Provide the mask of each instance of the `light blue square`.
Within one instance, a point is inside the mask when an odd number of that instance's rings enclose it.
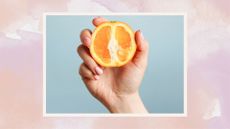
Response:
[[[140,90],[140,94],[147,109],[151,113],[184,113],[184,34],[184,15],[161,15],[163,16],[156,15],[154,16],[148,15],[143,16],[139,15],[137,16],[105,16],[106,19],[112,20],[126,22],[135,30],[140,29],[149,43],[150,49],[148,66]],[[108,113],[107,109],[89,93],[86,87],[78,74],[78,69],[82,61],[75,51],[80,42],[79,36],[82,29],[86,28],[95,29],[91,22],[94,16],[58,15],[48,15],[46,18],[46,83],[46,113]]]

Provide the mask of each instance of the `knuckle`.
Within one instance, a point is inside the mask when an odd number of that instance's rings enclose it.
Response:
[[[80,54],[83,48],[82,44],[81,46],[80,44],[77,48],[77,52]]]
[[[78,72],[81,76],[82,74],[82,69],[83,71],[84,64],[82,63],[79,68]]]
[[[149,45],[147,41],[144,41],[142,45],[143,49],[143,50],[148,51],[149,47]]]
[[[90,30],[86,28],[82,30],[80,36],[81,37],[85,36],[84,35],[89,33],[90,31]]]
[[[89,59],[91,60],[85,60],[85,62],[90,69],[93,70],[94,70],[94,67],[96,67],[93,60]]]
[[[96,73],[95,69],[96,67],[95,63],[91,60],[85,60],[85,63],[89,69],[92,73],[96,74]]]

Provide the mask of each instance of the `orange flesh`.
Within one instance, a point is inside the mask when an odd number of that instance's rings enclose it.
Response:
[[[109,27],[103,27],[98,33],[96,37],[94,42],[95,44],[94,49],[95,51],[101,60],[102,59],[105,63],[109,63],[111,60],[108,48],[107,49],[109,41],[111,36],[110,37],[111,27],[107,26]]]
[[[119,46],[120,46],[124,49],[128,48],[129,46],[130,48],[130,43],[131,41],[129,33],[122,27],[121,26],[117,26],[116,29],[116,38],[119,44]]]
[[[127,50],[128,48],[129,50],[130,44],[131,46],[131,41],[129,33],[123,28],[124,27],[119,26],[117,27],[116,28],[116,32],[115,36],[117,41],[118,41],[119,46],[123,49],[126,49],[126,50],[119,50],[117,53],[119,60],[123,61],[126,60],[128,52]]]

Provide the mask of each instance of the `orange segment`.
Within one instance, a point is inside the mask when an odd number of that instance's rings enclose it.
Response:
[[[124,27],[118,26],[116,28],[116,38],[120,46],[125,49],[126,47],[127,49],[130,45],[131,41],[129,34],[125,29]]]
[[[128,32],[126,31],[124,27],[118,26],[116,28],[116,35],[115,33],[117,41],[120,47],[121,47],[119,51],[117,51],[117,54],[120,61],[125,61],[127,58],[126,54],[127,55],[129,51],[130,50],[128,50],[130,46],[131,42],[131,37],[130,37]]]
[[[110,34],[111,28],[110,26],[106,26],[102,28],[101,29],[96,36],[94,42],[94,48],[95,52],[99,58],[105,62],[106,63],[107,63],[111,62],[110,57],[109,50],[107,48],[110,38]]]
[[[92,42],[90,48],[90,52],[95,61],[102,66],[111,67],[118,67],[124,65],[130,61],[134,55],[136,50],[136,45],[133,32],[129,26],[125,23],[119,22],[110,21],[112,22],[106,22],[102,24],[96,28],[92,35]]]

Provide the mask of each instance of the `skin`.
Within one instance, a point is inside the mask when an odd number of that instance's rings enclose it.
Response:
[[[82,58],[83,62],[80,66],[79,70],[79,74],[81,75],[83,81],[88,89],[92,95],[100,101],[111,113],[148,113],[143,103],[139,94],[139,88],[141,84],[147,65],[148,57],[148,42],[144,38],[140,30],[135,32],[135,39],[137,47],[136,53],[131,61],[127,64],[123,66],[115,68],[116,67],[103,67],[96,63],[90,54],[89,49],[91,41],[91,37],[92,33],[90,29],[84,29],[81,33],[80,37],[82,44],[78,46],[77,51],[80,57]],[[92,24],[96,27],[103,23],[107,21],[107,19],[101,17],[93,18]]]

